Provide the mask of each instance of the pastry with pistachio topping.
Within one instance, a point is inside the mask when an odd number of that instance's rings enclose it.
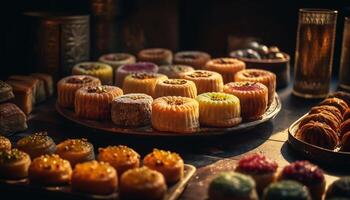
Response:
[[[208,92],[222,92],[223,88],[223,79],[221,75],[219,73],[211,71],[201,70],[196,70],[192,72],[187,72],[184,77],[184,79],[192,81],[195,83],[197,90],[197,94],[200,94]]]
[[[136,60],[135,56],[132,55],[127,53],[109,53],[111,54],[106,54],[101,56],[99,59],[100,62],[105,63],[111,66],[115,70],[122,65],[128,64],[132,64],[136,62]]]
[[[81,88],[76,92],[75,97],[75,112],[78,117],[87,119],[98,120],[103,120],[110,119],[111,115],[111,103],[113,99],[119,96],[123,95],[123,91],[119,88],[114,86],[108,86],[105,85],[101,86],[88,86]]]
[[[83,62],[75,65],[72,69],[72,75],[89,75],[98,78],[101,82],[102,84],[107,85],[112,85],[113,83],[113,68],[109,65],[104,63],[98,62]]]
[[[186,65],[178,65],[174,64],[176,65],[163,65],[159,67],[159,69],[158,73],[166,75],[169,78],[175,79],[179,79],[183,78],[186,72],[194,71],[194,68],[190,66]]]
[[[17,141],[17,148],[29,154],[32,159],[46,154],[51,154],[55,153],[56,149],[56,145],[52,139],[52,138],[48,136],[46,132],[38,132],[40,133],[35,133],[31,135],[24,137]]]
[[[73,190],[86,193],[101,195],[107,195],[116,192],[118,185],[118,179],[116,170],[112,166],[107,163],[103,162],[94,161],[88,161],[90,162],[81,163],[76,165],[73,171],[72,178],[71,182]]]
[[[195,83],[192,81],[184,79],[165,79],[167,80],[158,81],[155,88],[155,94],[156,98],[164,96],[181,96],[185,97],[194,98],[197,96],[197,91]]]
[[[5,137],[0,135],[0,151],[9,150],[11,150],[12,145],[10,140],[9,139]]]
[[[26,153],[17,149],[14,149],[10,150],[4,150],[0,151],[0,178],[5,179],[10,179],[12,180],[26,178],[28,175],[28,169],[31,162],[29,155]]]
[[[57,154],[62,158],[68,160],[72,166],[74,166],[78,163],[80,163],[93,160],[95,158],[94,149],[93,145],[87,141],[88,140],[84,138],[82,139],[69,139],[62,142],[57,145],[57,147],[56,154]]]
[[[13,90],[11,86],[5,82],[4,82],[0,80],[0,103],[7,101],[13,98],[14,98]]]
[[[237,59],[231,58],[216,58],[218,59],[213,59],[207,62],[204,68],[204,69],[217,72],[221,74],[223,78],[223,80],[225,84],[234,81],[234,77],[237,72],[242,70],[245,69],[245,63]]]
[[[123,90],[125,94],[134,93],[143,93],[151,96],[155,99],[155,88],[158,81],[160,81],[168,79],[166,75],[155,73],[146,73],[143,72],[139,73],[135,73],[127,76],[124,80],[123,86]]]
[[[263,199],[264,200],[311,200],[311,198],[308,189],[303,185],[295,181],[290,181],[286,180],[288,181],[284,181],[276,182],[271,184],[264,190]]]
[[[207,53],[199,51],[180,51],[182,52],[177,52],[174,57],[174,63],[177,64],[188,65],[193,67],[196,69],[202,69],[205,65],[211,58],[211,56]]]
[[[173,56],[171,50],[162,48],[152,48],[148,49],[145,49],[141,50],[138,54],[138,60],[141,61],[146,62],[150,62],[160,65],[172,64],[172,62]]]
[[[229,94],[218,92],[211,92],[209,93],[204,93],[197,96],[196,100],[199,104],[199,120],[201,125],[211,126],[216,127],[230,127],[234,126],[242,122],[241,113],[240,100],[236,96]]]
[[[154,100],[152,104],[152,115],[151,119],[153,128],[159,131],[169,132],[184,133],[192,133],[198,130],[199,126],[199,106],[197,101],[187,97],[183,97],[167,96],[165,97],[161,97]]]

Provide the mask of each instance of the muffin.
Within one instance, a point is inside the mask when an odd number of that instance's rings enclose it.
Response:
[[[0,104],[0,132],[1,132],[5,134],[9,134],[18,132],[26,130],[28,127],[27,122],[27,118],[23,111],[14,104],[10,103],[2,103],[4,104]]]
[[[307,188],[301,184],[295,181],[285,180],[287,181],[281,181],[274,183],[273,183],[267,187],[264,191],[263,198],[261,199],[266,200],[312,200],[310,196],[309,192]]]
[[[103,55],[98,59],[100,63],[101,62],[109,65],[115,70],[122,65],[128,64],[132,64],[136,62],[136,60],[135,56],[132,55],[127,53],[112,53]]]
[[[14,149],[10,150],[4,150],[0,151],[0,178],[5,179],[9,179],[13,180],[25,178],[28,176],[28,169],[31,162],[30,158],[28,154],[17,149]]]
[[[95,77],[99,79],[103,85],[109,85],[113,84],[113,68],[109,65],[104,63],[98,62],[83,62],[75,65],[72,69],[72,75],[89,75]]]
[[[14,98],[14,96],[13,91],[11,86],[5,82],[4,82],[0,80],[0,103],[7,101],[13,98]]]
[[[43,102],[46,98],[44,82],[42,80],[35,77],[20,75],[13,75],[7,78],[10,81],[16,81],[24,84],[29,86],[33,88],[33,101],[35,104]]]
[[[223,80],[225,84],[234,81],[234,77],[237,72],[242,70],[245,69],[245,63],[237,59],[231,58],[216,58],[218,59],[213,59],[207,62],[204,68],[204,69],[217,72],[221,74],[223,78]]]
[[[27,115],[28,115],[32,112],[34,103],[33,93],[33,89],[32,87],[17,81],[9,81],[9,80],[5,82],[8,84],[12,87],[13,91],[15,97],[14,98],[10,100],[10,102],[16,105]]]
[[[323,106],[318,106],[312,107],[309,113],[310,114],[326,113],[327,114],[333,116],[333,118],[337,121],[335,122],[341,123],[343,121],[343,117],[341,113],[338,108],[334,107],[335,106],[321,105]]]
[[[328,114],[324,112],[325,113],[320,112],[322,113],[312,114],[308,114],[307,116],[303,117],[299,124],[299,127],[301,127],[306,124],[312,121],[316,122],[320,122],[328,125],[329,126],[336,132],[338,131],[339,123],[333,116]]]
[[[12,145],[10,140],[9,139],[5,137],[0,135],[0,151],[6,151],[11,150]]]
[[[346,152],[350,152],[350,131],[348,132],[347,132],[342,136],[341,141],[341,146],[340,151]]]
[[[44,85],[45,93],[46,98],[48,98],[52,96],[54,92],[54,84],[53,77],[51,75],[42,73],[33,73],[29,76],[31,76],[43,81]]]
[[[345,112],[349,107],[347,103],[341,99],[334,97],[330,98],[328,98],[321,102],[319,105],[326,105],[333,106],[337,108],[338,108],[342,115],[345,113]]]
[[[179,79],[183,78],[186,72],[189,72],[194,71],[194,68],[190,66],[184,65],[178,65],[174,64],[176,65],[163,65],[159,67],[158,73],[166,75],[168,78],[175,79]]]
[[[187,80],[183,79],[165,79],[167,80],[158,81],[155,88],[155,96],[156,98],[166,96],[181,96],[185,97],[194,98],[197,96],[197,91],[195,83],[192,81]]]
[[[197,94],[200,94],[208,92],[222,92],[223,90],[223,81],[222,77],[219,73],[210,71],[202,70],[196,70],[192,72],[187,72],[184,77],[184,79],[192,81],[196,84],[197,90]]]
[[[25,153],[29,154],[32,159],[46,154],[54,154],[56,151],[56,145],[52,139],[52,138],[48,136],[46,132],[39,132],[28,136],[24,137],[17,141],[17,148],[22,151],[27,152]]]
[[[153,128],[160,131],[182,133],[191,133],[196,131],[199,127],[199,106],[197,101],[193,99],[185,97],[178,97],[170,96],[172,97],[166,96],[168,97],[161,97],[153,101],[152,106],[152,115],[151,119]]]
[[[350,199],[350,177],[343,177],[333,182],[328,188],[326,194],[326,200],[333,198],[346,198]]]
[[[144,62],[150,62],[154,63],[158,65],[163,65],[172,64],[173,55],[172,54],[171,50],[167,49],[159,48],[151,48],[149,49],[144,49],[139,52],[137,58],[138,56],[138,60]]]
[[[77,163],[81,163],[86,161],[90,161],[94,159],[95,157],[93,145],[86,140],[88,139],[68,139],[58,144],[57,147],[56,154],[57,154],[62,158],[69,161],[71,165],[71,166],[75,166]]]
[[[174,57],[174,64],[188,65],[193,67],[196,69],[202,69],[205,65],[211,58],[212,57],[208,54],[204,52],[198,51],[180,51],[182,52],[177,52]]]

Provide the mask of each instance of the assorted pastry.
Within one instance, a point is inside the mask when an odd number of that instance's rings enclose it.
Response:
[[[166,75],[169,79],[181,79],[184,77],[185,73],[194,71],[194,68],[190,66],[186,65],[174,64],[172,65],[161,65],[159,68],[158,73]]]
[[[69,139],[57,144],[55,153],[59,155],[62,159],[68,160],[72,166],[74,166],[79,163],[90,161],[95,159],[94,148],[92,144],[87,141],[88,140],[84,138],[82,139]]]
[[[181,52],[177,52],[174,57],[174,64],[186,65],[191,66],[196,69],[202,69],[211,58],[211,57],[208,53],[199,51],[179,51]]]
[[[157,81],[155,88],[155,98],[157,98],[165,96],[179,96],[192,98],[196,98],[197,94],[197,89],[195,83],[192,81],[184,79],[163,79],[165,80]]]
[[[263,44],[259,44],[259,43],[254,41],[249,43],[246,48],[237,50],[230,52],[230,57],[237,58],[247,58],[261,60],[271,59],[274,60],[286,59],[286,55],[282,52],[281,52],[277,46],[271,46],[269,47]]]
[[[47,132],[40,132],[30,135],[26,136],[17,141],[16,147],[20,150],[29,154],[32,159],[38,157],[42,155],[50,154],[54,154],[56,151],[56,145],[52,138],[48,136]]]
[[[20,179],[26,178],[28,175],[28,170],[31,163],[31,161],[30,156],[26,153],[17,149],[7,149],[5,150],[1,150],[0,153],[0,178],[3,179],[15,180]]]
[[[150,62],[154,63],[158,65],[165,65],[172,64],[173,57],[172,52],[171,50],[162,48],[152,48],[148,49],[144,49],[139,52],[137,56],[138,57],[138,61],[145,62]]]
[[[222,92],[223,90],[223,80],[222,75],[216,72],[204,70],[196,70],[194,71],[185,73],[184,79],[192,81],[195,83],[197,89],[197,93],[200,94],[208,92]]]
[[[75,65],[72,69],[72,75],[89,75],[98,78],[101,82],[102,84],[107,85],[112,85],[113,83],[113,68],[109,65],[104,63],[98,62],[83,62]]]
[[[103,63],[110,65],[113,69],[114,71],[118,69],[120,66],[128,64],[133,64],[137,61],[136,60],[135,56],[132,55],[127,53],[110,53],[108,54],[107,54],[100,56],[98,60]]]

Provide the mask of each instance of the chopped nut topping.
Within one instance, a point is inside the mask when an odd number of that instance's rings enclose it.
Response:
[[[83,84],[91,82],[93,80],[89,77],[85,77],[81,78],[76,77],[72,77],[68,79],[67,82],[67,83],[78,84]]]
[[[141,99],[145,99],[145,96],[139,95],[135,95],[131,96],[132,95],[128,96],[123,96],[119,98],[125,98],[135,100]]]
[[[156,76],[155,74],[151,73],[134,73],[133,75],[132,73],[132,77],[138,79],[148,79],[155,78]]]
[[[172,99],[170,100],[169,100],[166,102],[170,105],[180,105],[184,104],[184,101],[181,99],[174,99],[176,100]]]
[[[182,85],[187,83],[187,81],[182,79],[166,79],[168,80],[164,80],[163,83],[173,85]]]
[[[88,87],[87,92],[90,93],[103,93],[107,92],[107,88],[104,86],[98,86],[94,87]]]
[[[4,151],[0,151],[0,163],[4,163],[9,162],[17,161],[23,158],[25,154],[17,149],[11,149],[13,150]]]
[[[37,132],[39,133],[35,133],[32,135],[25,137],[18,141],[18,144],[21,145],[40,145],[50,140],[50,138],[47,134],[47,132]]]
[[[85,70],[89,71],[93,71],[101,69],[103,67],[100,65],[80,65],[79,67]]]
[[[211,98],[212,101],[225,101],[227,99],[226,96],[222,95],[212,95]]]
[[[206,78],[212,76],[212,73],[204,71],[196,71],[188,75],[189,76],[193,78],[199,78],[201,77]]]
[[[243,75],[247,77],[258,77],[262,76],[262,73],[253,71],[249,71],[251,72],[244,72]]]
[[[221,58],[217,60],[217,63],[222,64],[232,64],[235,62],[231,62],[233,61],[229,59],[225,59]]]

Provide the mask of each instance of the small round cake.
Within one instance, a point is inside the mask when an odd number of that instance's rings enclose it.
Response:
[[[182,79],[165,79],[167,80],[158,81],[155,88],[155,96],[156,98],[166,96],[181,96],[185,97],[194,98],[197,96],[197,91],[195,83],[193,81]]]
[[[330,98],[328,98],[321,102],[320,105],[326,105],[333,106],[337,108],[338,108],[342,115],[344,114],[347,109],[349,109],[348,105],[347,104],[344,100],[334,97]]]
[[[299,127],[301,127],[306,124],[312,121],[319,122],[326,124],[332,128],[333,130],[337,132],[338,130],[339,125],[340,125],[336,118],[335,118],[331,115],[328,114],[324,112],[323,113],[321,112],[322,113],[312,114],[308,114],[307,116],[303,117],[299,124]]]
[[[0,151],[9,150],[11,150],[12,146],[11,141],[7,138],[3,136],[0,135]]]
[[[344,177],[340,178],[332,183],[328,188],[326,194],[326,200],[333,198],[343,198],[350,199],[350,177],[348,176],[346,177]]]
[[[212,57],[208,54],[204,52],[198,51],[180,51],[182,52],[177,52],[174,57],[174,63],[177,64],[188,65],[193,67],[196,69],[202,69],[211,58]]]
[[[343,119],[344,121],[350,119],[350,109],[348,109],[344,112],[343,117]]]
[[[340,151],[346,152],[350,152],[350,131],[348,132],[347,132],[342,136],[341,141],[341,147]]]
[[[31,162],[30,158],[28,154],[17,149],[14,149],[10,150],[4,150],[0,151],[0,178],[5,179],[9,179],[13,180],[25,178],[28,176],[28,169]]]
[[[168,78],[175,79],[180,79],[184,77],[185,73],[189,72],[194,71],[194,68],[190,66],[184,65],[163,65],[159,67],[159,69],[158,73],[166,75]]]
[[[94,87],[88,86],[79,89],[76,93],[75,98],[75,112],[78,117],[95,120],[103,120],[110,119],[111,115],[111,103],[113,99],[119,96],[123,95],[123,91],[119,88],[114,86],[96,86]]]
[[[48,136],[46,132],[38,132],[40,133],[35,133],[31,135],[24,137],[17,141],[17,148],[22,151],[27,152],[25,153],[29,154],[32,159],[46,154],[52,154],[56,152],[56,145],[51,137]]]
[[[232,82],[224,85],[224,92],[230,94],[234,95],[238,97],[240,101],[242,118],[246,120],[254,120],[260,118],[265,112],[267,108],[268,100],[268,90],[266,86],[261,83],[255,82],[249,82],[243,81],[245,82]]]
[[[166,75],[155,73],[137,73],[129,75],[124,79],[123,87],[123,90],[125,94],[134,93],[143,93],[151,96],[155,99],[155,88],[158,81],[160,81],[168,79]]]
[[[72,74],[75,75],[90,75],[99,79],[100,79],[101,83],[105,85],[109,85],[113,84],[113,68],[109,65],[104,63],[98,62],[83,62],[75,65],[72,69]]]
[[[66,108],[72,108],[74,107],[75,95],[76,91],[81,88],[85,86],[97,86],[101,85],[101,83],[99,79],[91,76],[83,75],[75,75],[73,76],[69,76],[62,79],[57,83],[57,101],[60,106]]]
[[[153,98],[149,95],[138,93],[131,93],[133,94],[128,94],[120,96],[116,98],[112,101],[111,116],[112,122],[116,125],[124,127],[137,127],[144,126],[150,124],[151,120],[151,115]]]
[[[109,65],[115,70],[122,65],[128,64],[132,64],[136,62],[136,60],[135,56],[132,55],[127,53],[109,53],[111,54],[106,54],[99,57],[99,61],[101,62]]]
[[[138,54],[138,60],[141,61],[146,62],[150,62],[154,63],[158,65],[163,65],[172,64],[173,55],[172,54],[171,50],[167,49],[159,48],[151,48],[149,49],[145,49],[141,50]]]
[[[274,183],[273,183],[267,187],[264,191],[263,198],[261,199],[266,200],[312,200],[309,193],[308,188],[295,181],[291,181],[287,180],[286,181],[282,181]]]
[[[225,84],[234,81],[234,77],[237,72],[242,70],[245,69],[245,63],[237,59],[231,58],[216,58],[218,59],[213,59],[207,62],[204,68],[204,69],[217,72],[221,74],[223,78],[223,80]]]
[[[88,139],[68,139],[58,144],[57,147],[56,153],[62,158],[69,161],[72,166],[74,166],[78,163],[80,163],[93,160],[95,157],[93,145],[86,140]]]
[[[340,139],[342,138],[344,134],[350,131],[350,119],[347,120],[342,123],[341,124],[339,128],[339,135]]]
[[[204,125],[216,127],[232,127],[242,122],[241,113],[240,101],[236,96],[229,94],[218,92],[212,92],[210,93],[205,93],[198,95],[196,99],[199,104],[199,120],[201,125]]]
[[[196,70],[192,72],[187,72],[184,77],[184,79],[192,81],[196,84],[197,90],[197,94],[200,94],[208,92],[222,92],[223,90],[223,79],[221,75],[219,73],[210,71],[202,70]]]
[[[334,119],[336,119],[336,122],[340,123],[344,120],[343,119],[342,115],[338,108],[334,107],[335,106],[321,105],[323,106],[318,106],[312,107],[309,113],[310,114],[325,113],[329,115],[333,116]]]
[[[152,115],[151,119],[153,128],[160,131],[170,132],[185,133],[191,133],[196,131],[199,127],[199,106],[197,101],[193,99],[185,97],[178,97],[170,96],[172,97],[166,96],[168,97],[161,97],[154,100],[152,104]]]

